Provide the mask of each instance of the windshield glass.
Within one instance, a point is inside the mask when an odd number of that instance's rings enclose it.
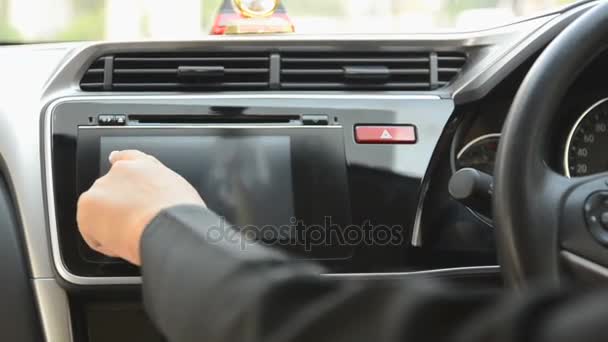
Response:
[[[0,42],[33,42],[89,40],[190,39],[195,39],[208,34],[279,33],[311,34],[362,33],[420,33],[454,31],[466,31],[499,26],[516,20],[556,9],[575,1],[572,0],[284,0],[275,8],[273,0],[0,0]]]

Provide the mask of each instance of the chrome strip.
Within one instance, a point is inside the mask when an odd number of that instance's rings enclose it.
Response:
[[[564,258],[571,263],[579,266],[605,278],[608,278],[608,269],[601,265],[584,258],[568,251],[563,250],[560,254]]]
[[[478,137],[474,139],[471,141],[460,150],[457,154],[456,159],[458,159],[469,149],[476,144],[486,139],[495,138],[500,138],[502,134],[498,133],[489,133],[491,134],[486,134]]]
[[[74,284],[85,285],[101,285],[124,284],[137,284],[141,283],[140,277],[84,277],[75,275],[68,271],[62,260],[60,252],[56,219],[56,212],[54,196],[54,190],[52,166],[52,114],[57,105],[69,100],[64,98],[53,102],[49,106],[45,114],[44,123],[44,151],[46,195],[50,231],[52,255],[54,265],[60,276],[67,281]]]
[[[476,274],[496,273],[500,271],[500,266],[496,265],[491,265],[487,266],[483,266],[461,267],[453,268],[435,269],[418,271],[404,272],[369,273],[362,273],[326,274],[322,274],[323,277],[332,278],[357,278],[361,279],[388,278],[400,278],[410,276],[442,276]]]
[[[566,144],[564,151],[563,164],[565,175],[570,178],[571,176],[569,169],[570,165],[569,164],[568,156],[574,134],[581,123],[586,117],[590,113],[597,107],[604,103],[604,102],[608,101],[608,97],[600,100],[595,103],[584,112],[577,120],[571,129],[567,139]]]
[[[165,128],[174,129],[220,129],[224,128],[229,129],[341,129],[344,127],[340,125],[328,125],[324,126],[306,125],[277,125],[270,124],[266,125],[252,124],[205,124],[203,123],[199,125],[186,124],[182,125],[177,124],[163,125],[147,125],[125,126],[82,126],[78,128],[87,130],[92,129],[117,129],[121,130],[142,129],[161,129]]]
[[[430,181],[424,182],[424,177],[421,185],[420,194],[418,200],[418,204],[416,208],[416,212],[413,226],[411,239],[410,242],[412,246],[417,247],[422,247],[422,233],[421,229],[422,221],[422,217],[425,199],[430,185]],[[427,170],[428,173],[428,167]]]
[[[69,342],[73,341],[71,320],[68,299],[65,290],[59,285],[55,279],[51,278],[41,278],[33,280],[33,286],[37,301],[44,333],[45,342]]]
[[[62,278],[71,283],[79,285],[103,285],[126,284],[141,284],[141,277],[84,277],[72,274],[65,266],[61,257],[57,228],[52,165],[52,115],[57,106],[66,102],[77,102],[97,100],[163,100],[186,99],[306,99],[314,100],[325,99],[345,99],[353,101],[365,99],[386,100],[440,100],[440,97],[433,95],[377,95],[355,94],[351,95],[299,94],[245,94],[241,95],[176,95],[150,96],[142,95],[120,96],[77,96],[60,98],[52,102],[48,107],[45,113],[44,124],[44,154],[46,195],[53,262],[57,271]],[[100,126],[110,128],[154,128],[154,126]],[[309,126],[280,126],[290,128],[306,128]],[[261,126],[251,126],[239,125],[238,128],[261,127]],[[229,126],[215,125],[212,127],[225,128]],[[340,126],[324,126],[328,127],[341,128]],[[202,126],[193,126],[200,129]],[[189,126],[178,126],[182,128]]]
[[[194,100],[199,99],[219,100],[226,99],[293,99],[316,100],[408,100],[440,100],[441,96],[428,94],[384,94],[380,95],[360,93],[348,94],[312,94],[290,93],[248,94],[200,94],[196,95],[178,94],[163,94],[151,93],[142,95],[119,94],[114,93],[111,95],[93,95],[71,96],[57,99],[50,106],[55,106],[61,103],[68,102],[98,100],[161,100],[184,99],[190,99]]]

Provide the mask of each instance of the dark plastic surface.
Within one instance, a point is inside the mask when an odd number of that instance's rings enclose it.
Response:
[[[13,341],[17,342],[42,341],[42,336],[33,293],[32,285],[25,256],[23,251],[20,233],[20,226],[15,215],[15,209],[5,180],[0,174],[0,310],[0,341]]]

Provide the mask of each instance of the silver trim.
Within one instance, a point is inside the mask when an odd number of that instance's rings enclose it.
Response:
[[[597,107],[604,103],[604,102],[608,101],[608,97],[600,100],[595,103],[584,112],[577,120],[571,129],[566,141],[566,145],[564,150],[563,165],[565,174],[569,179],[571,176],[569,169],[570,165],[569,166],[568,156],[571,145],[572,140],[577,129],[581,123],[586,117],[590,113]]]
[[[343,95],[317,94],[313,95],[299,94],[247,94],[243,95],[174,95],[152,96],[141,95],[123,96],[71,96],[57,99],[50,103],[44,114],[44,145],[45,187],[50,231],[52,256],[55,267],[60,276],[68,282],[79,285],[90,285],[141,284],[141,277],[84,277],[75,275],[68,271],[62,261],[59,244],[56,220],[56,212],[54,196],[54,187],[52,179],[52,146],[51,142],[52,134],[52,114],[58,105],[68,102],[79,102],[97,100],[151,100],[198,99],[246,99],[250,98],[255,99],[345,99],[352,100],[365,99],[388,100],[440,100],[440,96],[430,95],[367,95],[363,94]],[[126,128],[154,128],[154,126],[101,126],[99,127]],[[291,128],[303,128],[308,126],[283,126]],[[242,124],[239,128],[246,128]],[[325,126],[338,128],[338,126]],[[218,127],[226,128],[226,125]],[[194,126],[198,129],[202,126]],[[183,128],[188,126],[178,126]]]
[[[571,263],[577,265],[581,267],[605,278],[608,278],[608,269],[601,265],[584,258],[568,251],[563,250],[560,254],[567,260]]]
[[[416,215],[415,216],[411,240],[410,239],[410,244],[415,247],[422,247],[422,234],[421,229],[422,215],[422,211],[421,207],[417,207]],[[420,198],[419,199],[419,203],[424,201],[426,194],[427,189],[422,189]]]
[[[41,321],[43,328],[46,342],[71,342],[73,339],[70,311],[67,296],[65,290],[59,285],[55,279],[51,278],[41,278],[33,280],[33,287],[37,300]]]
[[[486,134],[478,137],[474,139],[467,144],[462,148],[459,151],[456,156],[457,161],[468,149],[469,149],[476,144],[486,139],[493,138],[499,138],[500,140],[501,134],[499,133],[489,133],[491,134]]]
[[[364,279],[387,278],[400,278],[410,276],[444,276],[457,275],[478,274],[495,273],[500,271],[500,266],[496,265],[490,265],[486,266],[480,266],[464,267],[450,268],[426,270],[419,271],[403,272],[372,273],[362,273],[322,274],[323,277],[332,278],[357,278]]]
[[[140,95],[118,94],[115,93],[111,95],[94,95],[72,96],[64,97],[54,100],[51,104],[57,105],[61,103],[79,101],[102,100],[159,100],[188,99],[192,100],[201,99],[219,100],[224,99],[294,99],[317,100],[357,100],[361,99],[384,100],[440,100],[441,96],[429,94],[384,94],[380,95],[368,94],[312,94],[290,93],[246,94],[201,94],[197,95],[177,94],[152,94]]]
[[[186,124],[182,125],[176,124],[171,124],[169,125],[147,125],[125,126],[82,126],[78,129],[83,129],[87,130],[92,129],[124,129],[128,130],[135,129],[161,129],[165,128],[186,129],[220,129],[224,128],[231,129],[321,129],[341,129],[344,127],[340,125],[327,125],[323,126],[307,125],[277,125],[270,124],[266,125],[238,124],[202,124],[198,125]]]

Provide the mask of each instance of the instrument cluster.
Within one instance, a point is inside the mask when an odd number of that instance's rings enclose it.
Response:
[[[608,171],[608,97],[594,96],[594,97],[570,100],[560,109],[563,119],[555,123],[555,134],[554,143],[548,145],[551,150],[547,162],[555,171],[567,177],[583,177]],[[495,162],[501,136],[500,131],[506,115],[506,110],[504,115],[476,115],[460,129],[464,130],[462,136],[456,135],[453,143],[454,147],[452,155],[452,175],[449,185],[449,191],[452,197],[466,206],[476,218],[492,227],[491,208]]]

